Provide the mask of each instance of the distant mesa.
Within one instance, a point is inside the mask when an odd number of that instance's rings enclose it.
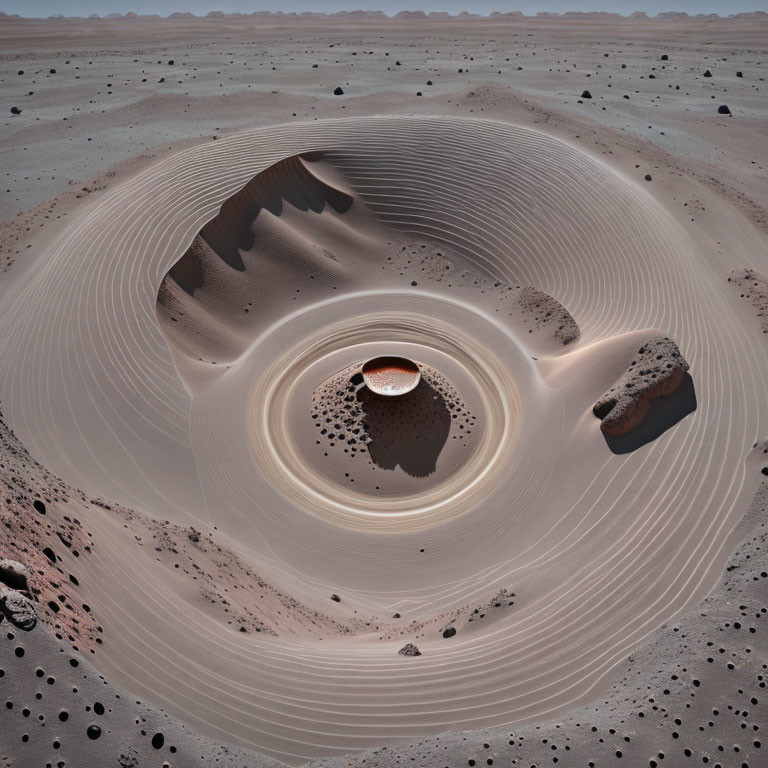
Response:
[[[601,420],[601,429],[605,435],[615,438],[625,436],[637,428],[648,415],[651,408],[651,401],[672,395],[682,386],[689,366],[674,341],[666,337],[654,337],[640,347],[625,374],[593,406],[593,414]]]

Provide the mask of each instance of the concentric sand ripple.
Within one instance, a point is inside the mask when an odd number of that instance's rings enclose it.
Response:
[[[147,576],[153,553],[143,550],[127,561],[111,518],[101,519],[103,545],[93,553],[92,600],[114,641],[100,651],[100,665],[113,679],[218,738],[257,748],[290,763],[446,730],[533,720],[583,700],[639,639],[712,586],[726,555],[743,494],[743,455],[766,428],[766,354],[758,334],[744,333],[722,288],[724,278],[655,199],[599,161],[544,134],[494,122],[445,118],[361,118],[268,128],[185,150],[135,177],[82,211],[43,261],[29,270],[3,305],[1,393],[9,420],[32,453],[74,485],[185,525],[212,526],[265,577],[319,612],[369,621],[367,631],[321,642],[297,631],[269,639],[222,628],[199,601]],[[366,356],[379,341],[417,345],[414,355],[474,391],[484,411],[484,439],[460,471],[430,489],[376,500],[325,482],[296,453],[290,381],[317,366],[318,380]],[[223,203],[269,166],[303,153],[318,153],[300,165],[354,201],[348,211],[291,207],[258,218],[252,263],[280,237],[301,260],[317,241],[341,243],[326,290],[297,301],[284,290],[264,299],[263,323],[225,325],[233,341],[221,363],[191,358],[162,329],[155,306],[162,280]],[[657,439],[623,455],[609,450],[590,407],[626,369],[636,346],[659,332],[675,340],[691,367],[698,408]],[[483,282],[534,286],[559,300],[579,323],[581,339],[563,350],[539,348],[485,293]],[[404,261],[389,272],[384,262],[401,243],[428,244],[478,282],[426,279]],[[442,630],[460,608],[486,604],[503,587],[516,594],[514,605],[481,622],[456,622],[456,634],[445,640]],[[225,320],[213,290],[193,298],[215,328]],[[290,177],[275,173],[277,199],[284,200]],[[417,642],[421,657],[399,656],[404,642]]]

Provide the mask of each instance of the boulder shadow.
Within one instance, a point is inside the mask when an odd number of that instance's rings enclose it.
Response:
[[[686,373],[680,386],[675,392],[668,396],[652,400],[650,409],[644,420],[629,434],[621,437],[612,437],[603,433],[606,442],[610,450],[615,454],[624,454],[629,453],[653,441],[698,408],[693,380],[690,375]]]
[[[417,387],[411,392],[395,399],[377,396],[364,386],[356,393],[364,415],[364,429],[370,441],[367,446],[370,459],[377,466],[383,469],[394,470],[398,465],[407,474],[414,477],[426,477],[435,471],[438,458],[448,438],[451,425],[451,414],[443,396],[422,378]]]

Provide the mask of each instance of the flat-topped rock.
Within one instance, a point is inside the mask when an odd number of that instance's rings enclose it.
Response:
[[[647,341],[639,348],[635,357],[625,373],[614,386],[605,393],[593,406],[593,412],[601,421],[601,431],[612,437],[625,436],[642,422],[650,409],[652,400],[670,395],[679,388],[689,367],[674,341],[666,337],[656,337]]]

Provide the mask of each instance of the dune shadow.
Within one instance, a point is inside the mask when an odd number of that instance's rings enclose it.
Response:
[[[285,158],[256,175],[240,190],[223,202],[218,214],[203,227],[188,250],[170,270],[171,275],[188,294],[193,295],[195,289],[203,286],[205,273],[204,266],[207,255],[213,253],[231,268],[243,272],[246,266],[240,253],[250,251],[255,244],[254,223],[263,210],[279,218],[287,205],[299,211],[319,214],[328,209],[340,214],[349,211],[354,201],[350,195],[328,183],[314,173],[307,164],[318,163],[321,159],[321,153],[305,153]]]
[[[375,465],[383,469],[394,470],[398,465],[406,474],[416,477],[425,477],[435,472],[437,460],[448,437],[451,425],[451,414],[443,396],[423,379],[412,392],[397,398],[380,398],[363,386],[357,396],[362,408],[366,433],[370,439],[367,448],[370,458]]]
[[[610,450],[616,454],[624,454],[629,453],[656,439],[696,409],[697,403],[693,380],[690,375],[686,373],[680,386],[675,392],[668,396],[655,399],[651,403],[651,407],[645,419],[629,434],[621,437],[614,437],[603,435]]]

